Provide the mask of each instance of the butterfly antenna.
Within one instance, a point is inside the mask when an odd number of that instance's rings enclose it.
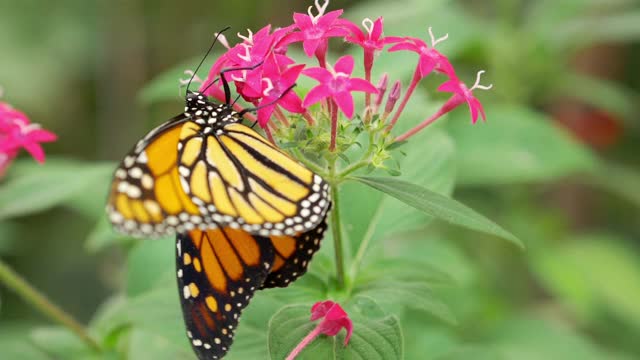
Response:
[[[227,72],[235,71],[248,70],[253,70],[262,65],[265,61],[260,61],[254,65],[245,67],[227,68],[220,71],[220,78],[222,82],[224,90],[225,96],[225,104],[230,105],[231,97],[231,93],[230,89],[229,84],[225,76]]]
[[[259,110],[263,108],[271,106],[275,104],[280,100],[297,85],[293,84],[284,91],[283,91],[281,95],[273,101],[266,104],[261,105],[257,107],[244,109],[239,112],[239,116],[241,116],[241,117],[245,114],[249,112],[254,112]]]
[[[204,56],[196,68],[194,72],[187,85],[187,93],[189,92],[189,88],[198,71],[212,50],[218,39],[221,34],[230,29],[229,25],[223,29],[215,34],[215,37],[212,43]]]

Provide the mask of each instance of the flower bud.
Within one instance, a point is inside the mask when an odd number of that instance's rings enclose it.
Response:
[[[395,106],[396,102],[397,102],[401,95],[402,87],[401,83],[398,79],[394,84],[389,94],[385,108],[385,112],[384,110],[385,115],[390,114],[393,110]]]
[[[375,99],[373,109],[372,108],[372,113],[376,114],[381,104],[387,89],[388,83],[388,74],[384,73],[381,77],[376,87],[378,91],[377,95]]]

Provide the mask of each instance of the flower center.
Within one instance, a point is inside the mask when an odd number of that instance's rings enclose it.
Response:
[[[339,73],[333,78],[329,84],[330,89],[335,93],[342,92],[347,90],[347,85],[348,75]]]

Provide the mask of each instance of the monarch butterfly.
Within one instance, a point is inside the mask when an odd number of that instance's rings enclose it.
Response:
[[[149,132],[124,158],[114,173],[106,211],[113,226],[121,232],[138,237],[156,237],[176,234],[176,258],[178,285],[187,334],[199,359],[218,359],[225,355],[231,344],[241,311],[245,308],[256,290],[273,287],[284,287],[304,273],[326,230],[326,216],[331,205],[327,182],[271,144],[250,127],[240,124],[246,110],[235,112],[230,103],[229,87],[222,70],[219,74],[225,90],[226,102],[219,104],[208,100],[204,94],[187,90],[185,111]]]

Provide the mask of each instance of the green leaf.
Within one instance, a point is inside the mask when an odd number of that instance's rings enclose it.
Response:
[[[549,181],[573,174],[592,171],[598,162],[591,152],[561,128],[553,124],[553,120],[544,115],[522,107],[509,106],[497,107],[491,107],[486,123],[469,124],[468,113],[462,111],[456,112],[448,122],[451,136],[456,140],[458,155],[458,179],[460,183],[471,185],[522,183],[537,181]]]
[[[407,307],[425,312],[451,324],[456,324],[457,322],[455,317],[449,308],[445,303],[438,299],[432,290],[429,282],[421,279],[392,278],[384,277],[378,280],[359,285],[354,288],[354,294],[369,297],[373,299],[388,311],[397,311],[401,307]]]
[[[93,353],[93,349],[91,349],[74,334],[65,328],[59,327],[39,327],[31,332],[31,338],[37,347],[45,351],[48,355],[59,358],[74,359],[86,359]]]
[[[88,236],[84,245],[88,252],[92,253],[96,253],[112,245],[119,244],[131,244],[137,241],[134,238],[122,235],[116,232],[113,228],[111,224],[105,215],[99,217],[98,221]]]
[[[365,297],[358,297],[344,307],[353,323],[353,334],[348,345],[344,346],[345,331],[344,330],[334,337],[320,335],[297,356],[297,360],[312,359],[371,359],[390,360],[403,358],[403,344],[401,328],[398,319],[391,315],[385,315],[382,309],[372,300]],[[292,350],[316,325],[309,320],[311,305],[296,304],[298,305],[288,305],[279,310],[271,319],[268,333],[270,359],[284,359]]]
[[[629,201],[637,206],[640,206],[640,182],[640,173],[635,170],[625,166],[614,164],[604,164],[596,171],[592,172],[591,177],[586,179],[587,183],[597,186],[610,192],[620,197],[621,199]]]
[[[491,347],[498,356],[494,358],[526,360],[549,359],[578,360],[589,360],[616,359],[612,354],[606,354],[590,341],[565,325],[551,321],[525,317],[516,317],[508,319],[496,330],[492,334],[488,334]],[[468,357],[443,357],[447,359],[467,359]]]
[[[407,206],[394,198],[385,197],[379,192],[355,183],[347,182],[340,187],[341,201],[341,213],[352,253],[356,253],[361,242],[366,238],[379,239],[390,234],[415,228],[423,227],[429,222],[430,217],[423,213]],[[409,154],[401,160],[401,166],[402,174],[399,178],[419,184],[438,193],[449,194],[452,190],[455,176],[454,145],[450,137],[440,129],[430,129],[418,135],[402,147]]]
[[[389,195],[425,213],[450,223],[481,232],[498,236],[515,244],[522,248],[524,247],[523,243],[513,235],[488,219],[462,204],[452,199],[417,185],[412,184],[396,178],[368,177],[360,176],[356,176],[351,178],[372,187]]]
[[[6,183],[0,189],[0,219],[19,216],[44,210],[60,204],[73,197],[86,191],[101,179],[110,176],[113,169],[111,164],[92,164],[76,163],[58,166],[53,161],[51,164],[46,163],[41,166],[21,169],[18,174],[12,175]],[[104,192],[106,197],[107,190],[105,187]]]
[[[163,238],[161,239],[145,240],[139,241],[137,245],[129,252],[127,278],[127,294],[131,296],[139,295],[148,291],[155,287],[159,280],[169,277],[175,278],[175,238]]]
[[[139,360],[190,360],[194,359],[194,355],[191,349],[178,345],[171,339],[157,334],[151,331],[140,329],[134,329],[131,333],[129,341],[129,345],[128,358]]]
[[[586,320],[594,320],[602,315],[602,310],[606,309],[623,320],[639,326],[640,324],[640,259],[635,250],[621,245],[625,241],[606,235],[593,235],[579,238],[543,252],[535,253],[533,265],[534,272],[543,286],[579,317]]]

